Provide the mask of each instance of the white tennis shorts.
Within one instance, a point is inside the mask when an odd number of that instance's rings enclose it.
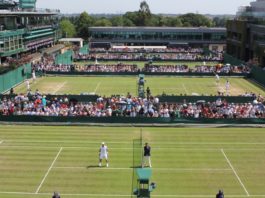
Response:
[[[108,155],[106,154],[100,154],[100,159],[108,159]]]

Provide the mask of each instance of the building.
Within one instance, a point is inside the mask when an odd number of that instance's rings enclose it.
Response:
[[[226,44],[226,28],[207,28],[203,27],[193,28],[171,27],[90,27],[89,30],[90,42],[92,46],[98,46],[109,47],[115,45],[138,46],[169,46],[176,47],[181,46],[202,47],[206,47],[211,50],[215,50],[224,51]]]
[[[257,0],[250,3],[250,6],[242,6],[240,7],[238,12],[237,13],[237,17],[242,18],[242,17],[249,18],[265,18],[265,0]]]
[[[58,22],[59,10],[41,9],[36,9],[36,0],[19,0],[19,3],[12,0],[0,0],[0,59],[2,63],[8,57],[13,57],[20,56],[20,54],[38,50],[40,48],[50,46],[54,44],[60,37],[59,27]]]
[[[265,0],[258,0],[254,2],[252,2],[243,12],[241,7],[236,19],[228,21],[227,26],[227,53],[241,60],[254,62],[259,65],[265,67],[265,17],[264,19],[265,13]]]

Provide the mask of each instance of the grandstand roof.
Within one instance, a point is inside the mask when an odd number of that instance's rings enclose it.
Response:
[[[177,32],[175,31],[182,32],[226,32],[226,28],[216,28],[198,27],[90,27],[89,30],[92,31],[120,31],[118,32],[122,31],[126,32],[127,31],[140,31],[147,32],[151,31],[162,32]]]
[[[63,38],[58,41],[62,42],[81,42],[84,40],[81,38]]]
[[[44,10],[28,11],[16,11],[4,10],[0,10],[0,15],[9,16],[25,15],[58,15],[59,13],[59,11],[57,10]]]

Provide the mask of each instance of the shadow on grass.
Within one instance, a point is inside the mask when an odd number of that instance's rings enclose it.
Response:
[[[97,165],[90,165],[85,168],[89,169],[98,168],[100,167]]]

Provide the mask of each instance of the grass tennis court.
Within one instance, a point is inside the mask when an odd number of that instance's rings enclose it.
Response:
[[[0,198],[50,198],[53,191],[59,191],[62,198],[67,197],[130,197],[132,188],[133,140],[140,137],[140,128],[77,127],[61,126],[54,127],[49,126],[1,126],[0,131]],[[265,197],[265,136],[264,129],[243,128],[218,128],[214,129],[194,128],[142,128],[142,137],[144,142],[149,142],[152,148],[152,162],[153,170],[152,181],[156,182],[157,188],[151,196],[160,198],[169,197],[181,197],[185,198],[196,197],[214,197],[218,189],[223,189],[226,197],[236,198],[259,197]],[[98,162],[98,151],[101,141],[105,141],[109,148],[110,168],[97,168]]]
[[[138,77],[119,77],[115,76],[109,77],[80,77],[75,76],[71,77],[61,77],[57,76],[55,77],[43,77],[39,79],[34,83],[31,84],[32,91],[39,89],[42,93],[59,94],[69,94],[92,93],[109,96],[114,94],[125,95],[129,92],[135,96],[137,93],[137,87]],[[257,94],[265,95],[265,90],[257,85],[243,78],[230,78],[222,77],[218,87],[214,77],[203,78],[175,77],[146,77],[146,87],[149,86],[153,95],[161,95],[163,92],[167,94],[174,94],[178,95],[182,94],[191,95],[194,93],[208,95],[216,95],[218,90],[225,92],[225,85],[227,78],[230,82],[230,95],[238,96],[247,92],[253,92]],[[24,83],[14,89],[16,93],[26,93],[26,85]]]

